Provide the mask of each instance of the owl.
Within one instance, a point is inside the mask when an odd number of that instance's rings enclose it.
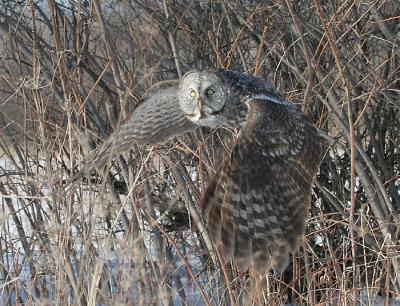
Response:
[[[294,105],[277,93],[273,86],[261,78],[230,70],[193,70],[186,73],[180,81],[163,82],[150,89],[145,95],[143,103],[139,105],[132,115],[105,143],[94,158],[93,163],[97,168],[103,167],[114,155],[129,149],[135,144],[142,145],[152,145],[201,127],[217,128],[226,127],[240,128],[239,135],[232,145],[231,152],[223,159],[205,192],[201,204],[202,212],[207,224],[210,236],[223,261],[233,260],[239,269],[253,268],[261,274],[272,268],[277,271],[281,271],[287,266],[290,256],[296,249],[304,229],[311,201],[311,191],[314,180],[327,145],[310,120]]]

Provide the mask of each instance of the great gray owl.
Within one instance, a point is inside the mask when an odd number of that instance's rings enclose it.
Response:
[[[261,78],[229,70],[203,71],[194,70],[185,74],[181,81],[161,83],[148,92],[143,103],[137,108],[133,114],[110,138],[99,151],[94,161],[97,167],[103,166],[116,153],[120,153],[132,147],[134,143],[141,145],[158,143],[199,127],[240,127],[240,133],[233,145],[230,155],[226,156],[205,192],[202,207],[211,238],[225,260],[234,259],[238,267],[242,269],[252,266],[259,272],[264,272],[273,267],[277,270],[281,270],[288,264],[289,252],[295,251],[305,226],[305,221],[311,201],[311,188],[325,149],[325,144],[314,126],[298,108],[279,96],[272,86]]]

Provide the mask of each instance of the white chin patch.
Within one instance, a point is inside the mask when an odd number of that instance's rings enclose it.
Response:
[[[201,113],[199,112],[194,115],[190,117],[190,119],[191,121],[197,123],[195,122],[199,121],[200,117],[201,117]]]
[[[205,127],[215,127],[220,125],[221,124],[218,119],[214,116],[211,116],[201,117],[201,112],[199,112],[195,114],[186,115],[186,118],[197,125]]]

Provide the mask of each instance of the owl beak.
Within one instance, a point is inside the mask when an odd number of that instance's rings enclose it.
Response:
[[[200,119],[204,118],[206,117],[206,113],[205,115],[203,107],[204,106],[204,102],[200,97],[198,104],[198,108],[200,112]]]
[[[203,108],[204,102],[200,97],[198,100],[198,108],[201,110]]]

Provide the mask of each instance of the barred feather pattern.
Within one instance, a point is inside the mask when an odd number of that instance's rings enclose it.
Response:
[[[108,162],[112,160],[115,156],[132,148],[134,144],[141,145],[152,145],[161,143],[176,136],[195,130],[199,126],[186,119],[178,103],[178,86],[179,82],[167,82],[164,84],[158,84],[147,92],[143,101],[135,110],[129,119],[120,126],[100,148],[92,160],[91,164],[98,169],[102,167]]]
[[[324,144],[314,127],[300,110],[293,105],[274,103],[266,95],[263,99],[254,99],[249,102],[249,116],[241,131],[229,157],[224,161],[206,192],[203,201],[204,213],[212,239],[225,260],[233,259],[239,269],[253,268],[261,274],[273,267],[275,271],[282,271],[289,263],[289,253],[294,252],[298,245],[300,237],[304,231],[305,223],[311,200],[311,188],[325,149]]]
[[[241,270],[253,266],[257,272],[264,273],[272,267],[278,271],[284,270],[289,261],[289,254],[295,251],[305,227],[305,222],[311,200],[311,188],[326,146],[316,129],[301,111],[278,94],[270,83],[261,78],[229,70],[198,71],[194,70],[187,73],[181,80],[158,84],[145,95],[144,102],[138,106],[132,115],[105,143],[90,163],[99,168],[112,159],[115,153],[121,153],[129,149],[135,144],[141,145],[156,144],[195,129],[200,126],[213,127],[240,127],[240,134],[233,146],[230,154],[219,167],[214,178],[209,185],[203,199],[203,212],[208,225],[211,238],[225,260],[233,259]]]
[[[225,99],[224,119],[217,127],[239,127],[244,123],[248,113],[248,107],[244,102],[248,96],[268,92],[271,96],[275,91],[273,86],[261,78],[256,77],[235,71],[221,69],[216,71],[189,71],[185,76],[182,81],[176,80],[165,81],[157,83],[148,90],[144,95],[143,100],[128,119],[120,125],[120,126],[89,160],[88,167],[90,168],[94,167],[99,169],[112,160],[116,155],[131,149],[134,144],[142,146],[158,144],[190,131],[197,129],[201,124],[192,122],[185,117],[179,98],[180,87],[185,79],[190,78],[190,74],[201,74],[208,79],[214,78],[216,82],[220,82],[215,86],[224,86],[226,90],[227,96],[222,97]]]

